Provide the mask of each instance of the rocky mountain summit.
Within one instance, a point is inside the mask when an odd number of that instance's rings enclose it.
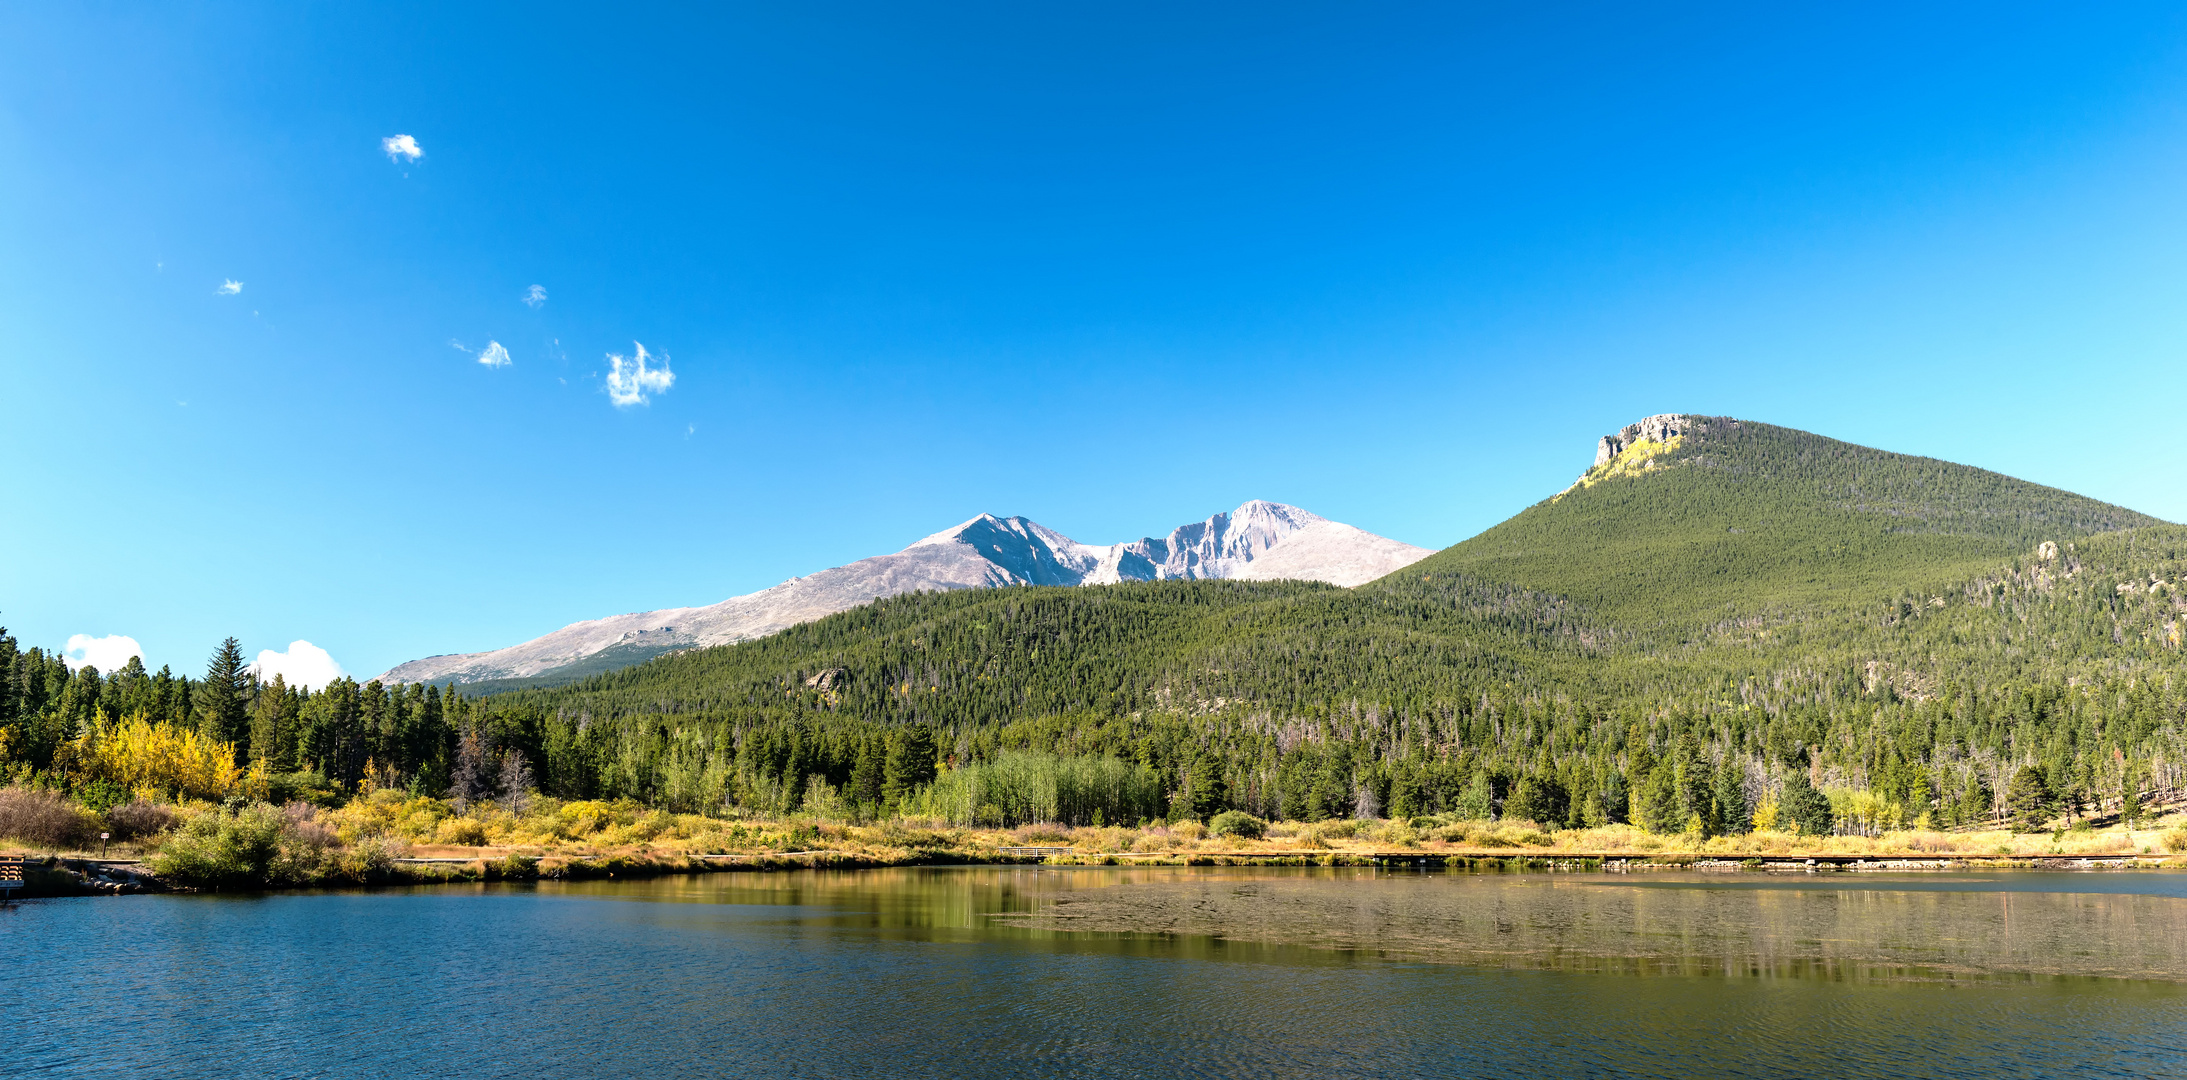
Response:
[[[1068,586],[1165,579],[1316,580],[1349,587],[1373,580],[1433,554],[1429,549],[1401,543],[1279,503],[1256,500],[1167,534],[1113,545],[1086,545],[1022,517],[980,516],[920,540],[897,553],[864,559],[711,605],[628,614],[576,623],[523,644],[485,652],[436,656],[402,664],[379,676],[382,682],[479,682],[609,670],[668,652],[752,639],[881,598],[907,592],[1026,585]]]
[[[1598,443],[1594,466],[1599,467],[1610,462],[1625,450],[1639,442],[1667,443],[1685,432],[1692,418],[1679,414],[1658,414],[1627,425],[1615,434],[1603,436]]]

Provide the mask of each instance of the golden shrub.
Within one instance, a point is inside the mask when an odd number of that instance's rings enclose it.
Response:
[[[119,721],[110,720],[101,710],[83,734],[63,746],[55,762],[64,770],[90,778],[109,781],[130,791],[154,798],[179,797],[218,800],[233,794],[262,798],[266,785],[261,769],[246,771],[235,764],[234,744],[216,741],[188,728],[150,721],[141,712]]]
[[[433,839],[438,844],[469,846],[481,846],[487,842],[487,831],[483,823],[473,818],[460,817],[447,819],[439,823]]]

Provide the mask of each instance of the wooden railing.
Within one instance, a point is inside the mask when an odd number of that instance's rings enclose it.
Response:
[[[0,858],[0,899],[5,899],[25,886],[29,861],[24,858]]]

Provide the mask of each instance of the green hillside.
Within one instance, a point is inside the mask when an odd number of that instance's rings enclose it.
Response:
[[[1120,758],[1151,770],[1185,801],[1307,819],[1360,811],[1456,811],[1505,796],[1530,775],[1568,796],[1559,813],[1573,823],[1636,816],[1634,778],[1679,753],[1730,770],[1760,793],[1811,762],[1834,787],[1867,794],[1890,820],[1965,821],[1994,812],[2018,765],[2038,763],[2056,789],[2114,805],[2127,784],[2178,790],[2187,753],[2187,681],[2181,653],[2187,529],[2165,526],[2070,540],[2054,559],[1999,559],[1937,591],[1786,620],[1727,624],[1689,641],[1625,634],[1553,596],[1433,573],[1353,591],[1296,583],[1175,582],[1082,589],[1014,589],[898,597],[748,644],[673,656],[566,687],[505,695],[486,704],[507,738],[538,747],[545,777],[569,794],[621,794],[697,807],[718,800],[783,813],[811,783],[879,795],[879,761],[913,725],[936,732],[947,759],[978,762],[1010,750]]]
[[[1667,441],[1641,440],[1588,472],[1572,488],[1400,573],[1415,576],[1461,573],[1565,596],[1627,630],[1688,630],[1746,616],[1859,606],[1904,593],[1928,594],[2012,556],[2031,554],[2040,543],[2163,523],[2133,511],[1967,466],[1862,447],[1786,428],[1719,417],[1680,416],[1680,434]]]
[[[258,692],[246,733],[272,766],[444,792],[461,737],[521,753],[543,792],[564,798],[621,797],[682,809],[788,814],[808,805],[881,810],[918,805],[916,755],[959,766],[1005,760],[1020,786],[1106,776],[1131,795],[1074,797],[1075,812],[1115,819],[1230,809],[1308,820],[1347,814],[1512,813],[1559,824],[1630,820],[1675,830],[1709,807],[1772,798],[1812,774],[1860,830],[1919,819],[1949,826],[2003,815],[2013,783],[2082,813],[2126,813],[2132,799],[2187,794],[2187,528],[1977,469],[1876,451],[1766,425],[1680,417],[1678,441],[1637,439],[1562,495],[1402,572],[1353,590],[1301,582],[1151,582],[1084,588],[1014,588],[897,596],[744,644],[669,655],[558,686],[455,701],[427,688],[339,682],[310,694]],[[97,710],[170,700],[164,679],[87,674],[0,640],[16,703],[0,692],[0,733],[32,769]],[[949,813],[1007,819],[1012,811],[959,805]]]
[[[1566,796],[1559,812],[1574,821],[1635,815],[1633,781],[1678,753],[1766,792],[1798,762],[1899,816],[1962,820],[1997,801],[2018,765],[2038,762],[2059,791],[2087,796],[2161,778],[2175,788],[2187,750],[2187,686],[2181,648],[2187,531],[2117,507],[1964,466],[1878,451],[1762,424],[1682,417],[1677,440],[1636,441],[1563,494],[1405,571],[1354,590],[1300,583],[1162,582],[1073,589],[1014,589],[896,597],[747,644],[670,656],[561,687],[505,693],[488,705],[517,739],[534,740],[567,791],[792,809],[806,783],[857,787],[907,729],[933,730],[947,759],[978,762],[1008,751],[1119,757],[1153,771],[1188,802],[1307,818],[1371,808],[1428,811],[1503,799],[1526,776]]]

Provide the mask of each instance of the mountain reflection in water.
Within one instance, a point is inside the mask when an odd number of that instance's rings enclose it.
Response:
[[[0,1032],[25,1075],[650,1076],[1287,1076],[1756,1075],[1918,1076],[2175,1075],[2187,1072],[2187,875],[2166,872],[1877,875],[1509,874],[1236,868],[1017,868],[716,875],[644,881],[251,896],[143,897],[31,902],[0,910],[0,944],[18,964],[0,986]]]

